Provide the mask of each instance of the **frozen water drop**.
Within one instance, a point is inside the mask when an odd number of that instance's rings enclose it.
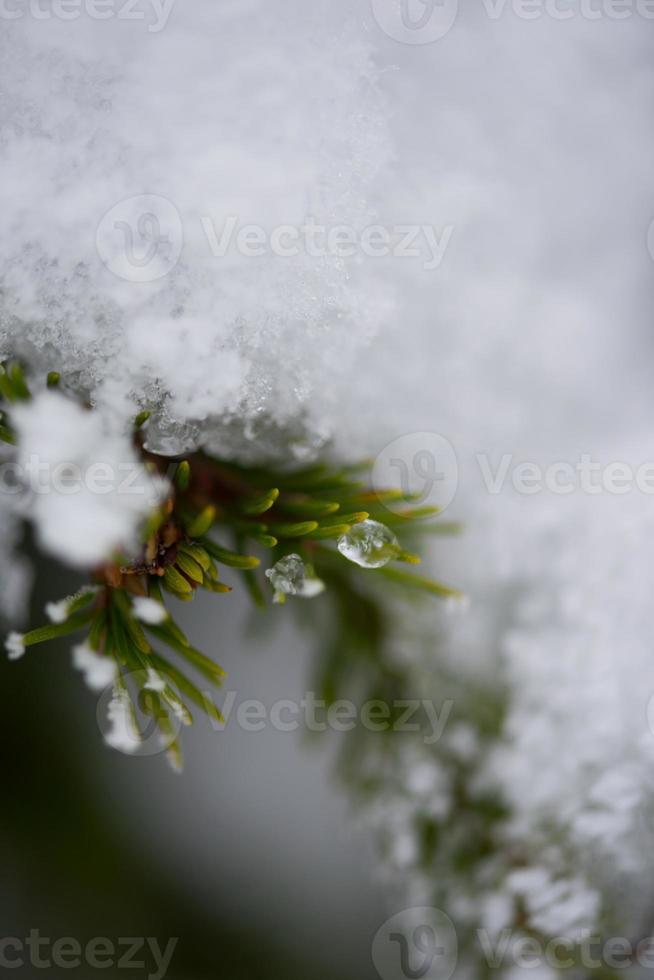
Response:
[[[271,568],[265,572],[266,576],[270,581],[275,591],[275,601],[284,601],[280,598],[287,595],[294,595],[306,598],[311,598],[321,593],[324,589],[324,583],[319,579],[311,574],[310,570],[299,555],[291,554],[281,559]]]
[[[400,553],[400,545],[395,535],[385,524],[368,519],[353,526],[350,531],[340,537],[337,546],[340,553],[346,558],[364,568],[377,568],[385,566]]]
[[[144,429],[144,448],[152,454],[164,456],[181,456],[195,451],[198,445],[199,427],[192,423],[183,423],[157,417],[149,421]]]

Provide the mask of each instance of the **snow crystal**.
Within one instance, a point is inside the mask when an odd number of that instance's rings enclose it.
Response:
[[[265,571],[265,575],[270,581],[275,591],[275,601],[280,602],[287,595],[298,596],[304,598],[312,598],[324,592],[324,583],[312,574],[298,554],[289,554],[275,563],[273,567]]]
[[[74,647],[72,651],[73,666],[83,673],[86,685],[93,691],[102,691],[115,681],[117,673],[117,664],[111,657],[99,654],[85,642]]]
[[[70,614],[71,608],[77,599],[81,599],[85,596],[89,596],[97,592],[97,587],[93,586],[85,586],[74,595],[65,598],[56,602],[48,602],[45,607],[46,614],[52,623],[56,624],[60,624],[66,621]]]
[[[154,599],[147,597],[134,597],[132,600],[132,606],[134,613],[138,619],[144,623],[151,625],[158,625],[164,622],[168,618],[168,614],[164,605],[160,602]]]
[[[132,754],[138,750],[141,744],[141,738],[135,723],[132,712],[133,711],[129,696],[126,690],[114,688],[113,696],[108,707],[108,717],[111,727],[105,736],[105,741],[110,747],[127,754]]]
[[[145,689],[160,693],[164,691],[166,686],[165,680],[163,678],[157,671],[152,668],[148,668],[146,681],[144,685]]]
[[[68,598],[55,602],[48,602],[45,607],[46,614],[50,621],[55,624],[60,624],[66,621],[68,617],[69,599]]]
[[[24,635],[14,631],[6,637],[5,645],[9,660],[16,660],[22,657],[25,652]]]

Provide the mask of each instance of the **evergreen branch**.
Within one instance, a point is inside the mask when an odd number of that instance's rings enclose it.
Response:
[[[108,677],[114,663],[114,713],[124,712],[129,726],[137,730],[137,708],[155,720],[174,767],[182,765],[174,718],[186,725],[192,721],[184,697],[220,722],[221,713],[189,677],[186,670],[196,671],[213,686],[222,683],[224,670],[190,643],[165,606],[164,593],[189,602],[200,588],[213,593],[229,593],[232,587],[219,579],[220,565],[239,573],[256,608],[263,608],[271,600],[282,605],[290,595],[308,599],[326,590],[334,605],[332,637],[324,661],[322,689],[332,696],[362,658],[373,668],[372,676],[388,677],[381,652],[387,619],[378,598],[362,589],[363,582],[388,583],[441,598],[460,597],[459,591],[432,579],[399,570],[391,562],[420,563],[420,555],[403,547],[393,532],[419,535],[424,531],[455,533],[456,525],[430,522],[438,513],[436,509],[416,506],[397,511],[398,505],[416,503],[416,496],[395,489],[373,490],[361,478],[369,464],[329,465],[321,462],[291,472],[263,467],[248,467],[198,453],[184,459],[171,460],[143,453],[144,466],[164,477],[172,474],[168,501],[153,510],[142,531],[142,553],[139,559],[109,563],[93,572],[93,586],[47,608],[53,622],[23,635],[12,634],[7,644],[11,657],[19,657],[25,648],[85,630],[88,668]],[[0,428],[0,438],[12,445],[11,404],[32,397],[21,366],[14,362],[0,366],[0,394],[8,404]],[[144,409],[134,419],[134,443],[140,446],[140,431],[151,415]],[[261,557],[246,552],[246,541],[254,542],[266,555],[265,579],[261,574]],[[180,661],[179,666],[157,652],[158,644],[169,648]],[[234,550],[213,539],[213,533],[232,535]],[[45,382],[50,387],[60,384],[60,374],[51,371]],[[326,545],[334,539],[337,551]]]

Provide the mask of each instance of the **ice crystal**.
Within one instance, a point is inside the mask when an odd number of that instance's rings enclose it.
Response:
[[[138,596],[133,599],[133,607],[135,615],[141,622],[152,625],[158,625],[164,622],[168,618],[168,614],[163,604],[156,600],[146,597],[140,597]]]
[[[309,598],[315,597],[324,590],[324,584],[315,575],[311,574],[305,563],[299,555],[293,553],[277,561],[274,566],[266,571],[266,575],[274,589],[276,601],[288,595]]]
[[[9,660],[16,660],[22,657],[25,652],[25,647],[23,635],[17,632],[13,631],[8,636],[5,644]]]
[[[73,666],[83,673],[85,682],[90,689],[96,691],[102,691],[114,682],[117,674],[117,664],[113,658],[100,654],[94,650],[85,642],[74,647],[72,653]]]
[[[400,547],[397,537],[388,527],[378,521],[367,519],[355,525],[345,534],[338,539],[338,550],[343,556],[361,567],[371,569],[383,567],[400,554]]]
[[[105,736],[105,741],[110,747],[127,754],[133,754],[138,750],[141,744],[141,739],[132,713],[133,709],[127,691],[121,688],[115,688],[108,706],[108,720],[111,726]]]

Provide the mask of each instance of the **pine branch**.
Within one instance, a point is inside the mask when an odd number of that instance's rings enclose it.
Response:
[[[12,634],[7,644],[11,657],[19,657],[26,647],[83,631],[85,638],[79,658],[90,682],[112,676],[115,691],[111,709],[128,731],[136,730],[137,708],[155,721],[175,769],[182,764],[174,720],[191,723],[189,701],[218,721],[219,711],[192,678],[194,671],[213,686],[219,686],[225,674],[218,664],[191,646],[166,606],[166,594],[190,602],[201,588],[215,594],[230,594],[233,586],[223,580],[223,569],[240,577],[256,607],[317,596],[326,589],[335,599],[336,640],[331,658],[337,674],[348,666],[335,663],[345,655],[336,652],[339,634],[341,650],[368,649],[369,658],[382,638],[384,616],[376,599],[362,597],[353,580],[379,573],[378,583],[388,582],[443,598],[460,595],[456,590],[397,568],[394,563],[419,563],[420,556],[403,548],[395,534],[410,529],[414,536],[429,528],[426,518],[438,518],[438,513],[410,507],[398,514],[397,503],[413,501],[394,488],[377,493],[361,478],[369,464],[334,466],[320,463],[291,472],[265,467],[247,467],[200,452],[178,461],[148,454],[142,447],[141,432],[151,414],[145,409],[134,419],[134,441],[148,470],[171,479],[168,499],[153,511],[143,530],[141,554],[135,561],[110,561],[92,572],[89,588],[47,609],[54,622],[23,635]],[[14,362],[0,367],[0,394],[5,405],[0,437],[14,443],[10,406],[32,396],[22,368]],[[162,644],[180,659],[179,667],[157,652]],[[58,372],[50,372],[45,380],[49,388],[61,384]],[[326,677],[324,687],[336,691],[336,681]],[[452,533],[452,525],[441,525],[442,533]],[[392,500],[393,513],[384,507]]]

